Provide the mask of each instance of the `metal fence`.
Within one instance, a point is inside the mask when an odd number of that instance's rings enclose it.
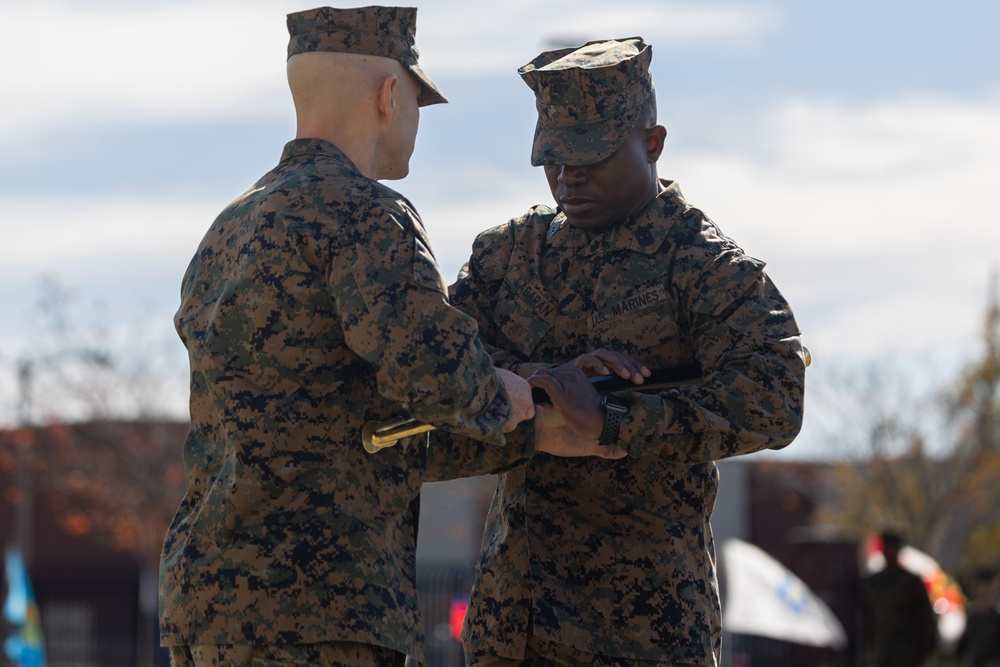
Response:
[[[161,667],[166,665],[166,655],[157,645],[155,618],[140,609],[138,577],[133,572],[103,573],[63,571],[49,572],[36,578],[35,585],[44,636],[47,667]]]
[[[134,579],[109,576],[80,577],[68,572],[62,576],[42,578],[37,586],[46,642],[48,667],[166,667],[166,654],[156,646],[155,620],[142,613],[137,602],[138,587]],[[455,634],[461,623],[461,613],[472,586],[474,572],[471,567],[422,565],[418,566],[417,581],[421,609],[425,620],[425,655],[428,667],[464,667],[463,646]],[[724,633],[722,667],[854,667],[860,663],[848,655],[814,650],[806,653],[804,647],[761,637]]]

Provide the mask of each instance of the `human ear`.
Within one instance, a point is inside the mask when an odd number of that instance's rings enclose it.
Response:
[[[667,131],[662,125],[656,125],[646,131],[646,152],[647,160],[651,163],[657,162],[663,150]]]
[[[395,95],[398,79],[398,75],[388,75],[382,81],[378,88],[377,101],[380,120],[383,124],[387,125],[392,122],[395,109]]]

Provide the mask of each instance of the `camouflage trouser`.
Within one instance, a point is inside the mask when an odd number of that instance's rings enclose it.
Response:
[[[169,648],[172,667],[403,667],[406,659],[405,655],[387,648],[351,642],[328,642],[324,643],[293,645],[218,645],[174,646]]]
[[[487,650],[464,644],[467,667],[643,667],[700,667],[695,665],[661,661],[652,661],[596,655],[531,636],[528,641],[524,657],[520,659],[503,658],[493,655]]]

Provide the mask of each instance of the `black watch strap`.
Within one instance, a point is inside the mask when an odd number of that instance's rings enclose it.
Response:
[[[612,445],[618,443],[621,424],[628,411],[628,406],[623,404],[618,400],[613,397],[605,395],[602,399],[601,404],[604,408],[605,412],[605,419],[604,426],[599,441],[599,445]]]

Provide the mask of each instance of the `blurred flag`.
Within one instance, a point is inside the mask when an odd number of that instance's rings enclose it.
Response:
[[[958,642],[966,626],[965,599],[959,586],[939,565],[931,556],[905,544],[899,551],[899,563],[903,568],[920,576],[924,583],[936,614],[939,634],[947,646]],[[866,543],[866,569],[870,573],[882,570],[885,564],[880,535],[876,533],[868,536]]]
[[[451,638],[456,641],[461,641],[461,633],[468,606],[469,601],[467,597],[455,596],[452,601],[449,612],[449,625]]]
[[[4,649],[7,656],[16,667],[44,667],[45,663],[42,630],[39,612],[21,554],[16,548],[8,548],[6,552],[5,565],[8,592],[3,609],[3,615],[9,627],[9,634],[4,643]]]
[[[812,646],[828,646],[840,650],[848,646],[844,628],[826,604],[790,571],[758,547],[736,539],[727,539],[722,547],[727,591],[723,617],[723,629],[730,632],[762,636]]]

